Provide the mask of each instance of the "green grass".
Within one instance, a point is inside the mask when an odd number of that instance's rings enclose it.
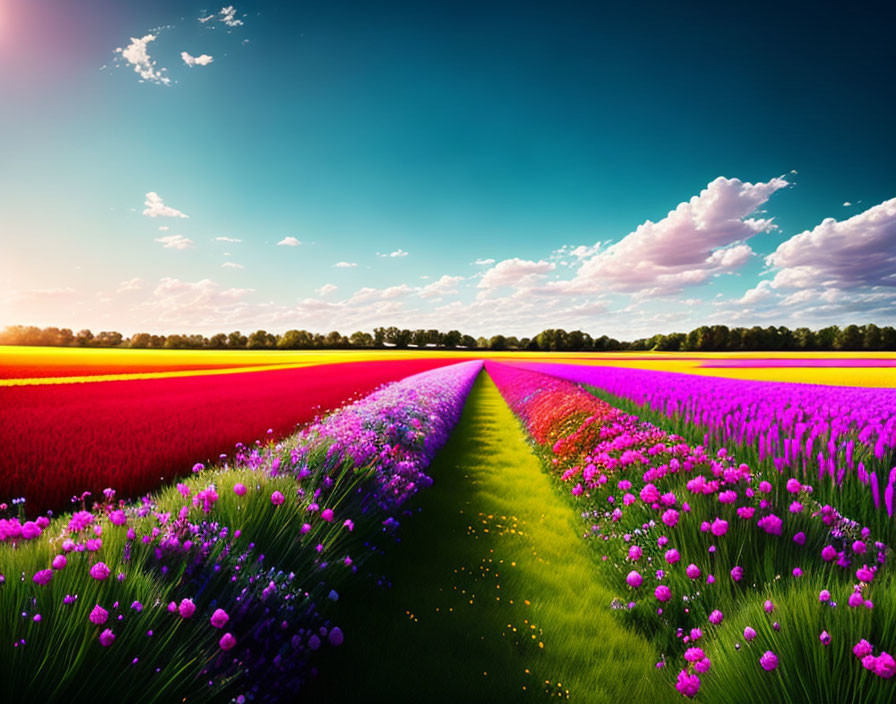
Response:
[[[608,608],[614,594],[602,584],[592,551],[580,537],[580,520],[554,486],[527,442],[523,431],[488,376],[483,373],[470,394],[461,421],[432,467],[435,486],[415,498],[400,533],[404,540],[369,565],[393,583],[392,589],[377,589],[359,579],[332,610],[346,633],[346,643],[321,663],[321,674],[307,700],[464,702],[545,700],[557,696],[574,702],[663,701],[676,697],[651,676],[655,654],[646,641],[623,627]]]

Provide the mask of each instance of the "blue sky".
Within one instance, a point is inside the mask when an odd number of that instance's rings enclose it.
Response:
[[[376,2],[203,4],[191,2],[0,0],[0,271],[0,322],[156,332],[307,328],[314,331],[369,329],[377,325],[456,328],[474,334],[530,335],[550,326],[628,338],[711,323],[809,325],[896,321],[896,139],[891,72],[896,56],[889,32],[895,12],[886,3],[859,3],[848,10],[753,3],[695,5],[537,2]]]

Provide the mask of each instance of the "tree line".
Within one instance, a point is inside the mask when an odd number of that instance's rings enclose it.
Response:
[[[720,351],[896,351],[896,330],[891,326],[880,326],[870,323],[865,325],[830,326],[815,330],[803,327],[792,330],[784,326],[753,327],[701,326],[687,333],[660,334],[631,341],[619,341],[606,335],[594,336],[580,330],[546,329],[531,338],[499,335],[475,338],[455,330],[444,332],[434,329],[411,330],[394,327],[376,327],[372,333],[357,331],[347,337],[336,331],[323,335],[302,330],[290,330],[278,335],[261,329],[246,335],[238,331],[207,336],[196,334],[157,335],[143,332],[127,337],[116,331],[102,331],[95,334],[86,329],[75,333],[69,328],[22,326],[8,326],[0,335],[0,345],[15,345],[77,347],[194,349],[346,349],[369,348],[468,349],[548,351],[687,351],[701,352]]]

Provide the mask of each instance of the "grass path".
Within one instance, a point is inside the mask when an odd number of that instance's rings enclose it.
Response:
[[[579,537],[579,518],[558,493],[527,444],[522,430],[486,373],[481,375],[470,395],[458,428],[431,468],[436,485],[421,494],[401,529],[403,540],[370,566],[395,584],[391,589],[376,589],[363,581],[341,597],[336,615],[346,634],[346,643],[321,664],[321,675],[306,701],[350,702],[507,702],[558,697],[575,702],[671,701],[670,690],[657,690],[657,680],[650,678],[654,654],[643,640],[619,625],[607,607],[613,596],[601,585],[592,553]]]

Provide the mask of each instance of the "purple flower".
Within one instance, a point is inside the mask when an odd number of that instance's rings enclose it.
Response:
[[[804,532],[800,531],[793,536],[793,541],[799,545],[804,545],[806,541],[806,536]]]
[[[694,664],[694,670],[698,673],[702,674],[708,672],[711,667],[711,661],[707,656],[702,659]]]
[[[664,585],[658,585],[655,590],[655,597],[658,601],[663,602],[668,602],[671,598],[671,591],[668,586]]]
[[[282,505],[284,503],[285,499],[284,495],[279,491],[274,491],[271,496],[271,503],[276,506]]]
[[[233,488],[234,493],[239,496],[244,496],[247,492],[246,486],[242,483],[236,483]]]
[[[686,567],[686,573],[687,577],[693,580],[699,578],[700,574],[700,570],[695,564],[691,563]]]
[[[761,656],[759,661],[762,668],[767,671],[775,670],[778,666],[778,659],[775,653],[771,650],[767,651]]]
[[[334,513],[332,509],[326,507],[321,513],[321,517],[324,521],[328,522],[332,522],[334,519]]]
[[[723,614],[720,610],[716,609],[711,612],[709,616],[709,622],[715,625],[721,624],[724,618]]]
[[[100,644],[104,647],[109,647],[115,641],[115,636],[112,630],[107,628],[100,634],[99,638]]]
[[[219,646],[222,650],[227,651],[233,648],[236,644],[236,640],[234,636],[230,633],[226,633],[219,639]]]
[[[678,550],[673,548],[666,551],[665,555],[665,559],[669,565],[674,564],[680,560],[680,554]]]
[[[637,588],[641,586],[643,579],[641,575],[637,571],[633,570],[627,574],[626,581],[629,586],[633,588]]]
[[[831,598],[831,595],[828,589],[822,589],[819,594],[819,602],[829,602]]]
[[[673,509],[667,509],[662,515],[661,520],[666,526],[671,528],[676,526],[679,520],[679,512]]]
[[[745,640],[749,642],[756,638],[757,634],[755,630],[752,627],[748,626],[744,629],[743,635]]]
[[[741,581],[744,575],[744,568],[740,566],[736,566],[730,570],[730,575],[733,581],[737,582]]]
[[[196,606],[192,600],[185,597],[180,603],[178,607],[178,612],[182,618],[186,619],[192,617],[196,610]]]
[[[684,654],[684,659],[689,662],[694,663],[701,660],[705,657],[705,653],[701,648],[697,647],[691,647],[686,650]]]
[[[229,620],[229,616],[225,610],[221,609],[217,609],[210,618],[210,622],[213,627],[218,628],[222,628]]]
[[[866,639],[862,639],[853,647],[853,652],[857,658],[863,658],[871,653],[873,649],[870,643]]]
[[[108,578],[110,571],[109,567],[104,562],[98,562],[90,567],[89,573],[92,578],[99,581],[102,581]]]
[[[89,620],[96,625],[103,625],[108,619],[108,611],[103,608],[97,603],[89,615]]]
[[[856,571],[856,576],[860,581],[870,583],[874,578],[874,572],[871,568],[870,570],[867,565],[862,565],[864,566]]]
[[[821,554],[822,558],[826,561],[829,562],[837,557],[837,550],[831,545],[827,545],[822,549]]]
[[[794,577],[801,577],[803,576],[803,572],[801,568],[800,567],[797,567],[793,568],[792,573]]]
[[[26,540],[31,540],[41,536],[42,530],[38,524],[28,520],[22,527],[21,532],[22,538]]]
[[[851,593],[848,599],[848,606],[852,608],[857,608],[864,605],[864,600],[862,596],[859,592],[855,592]]]
[[[821,643],[825,646],[829,645],[831,641],[831,637],[829,633],[825,630],[820,634],[819,639]]]
[[[53,571],[50,569],[44,569],[46,570],[41,570],[35,573],[33,577],[33,581],[34,583],[42,586],[48,584],[51,580],[53,576]]]
[[[641,547],[637,545],[632,545],[628,551],[628,558],[633,561],[639,560],[642,556],[643,552]]]
[[[720,537],[726,534],[729,526],[728,522],[719,518],[715,518],[711,525],[711,531],[714,536]]]
[[[773,612],[775,608],[774,603],[770,600],[766,600],[764,603],[764,609],[767,613],[771,613]]]
[[[332,646],[337,647],[343,643],[344,639],[343,633],[339,627],[333,627],[330,631],[328,637],[329,642]]]
[[[700,678],[695,674],[690,674],[685,670],[681,670],[677,678],[676,689],[683,695],[692,699],[698,692],[700,687]]]

